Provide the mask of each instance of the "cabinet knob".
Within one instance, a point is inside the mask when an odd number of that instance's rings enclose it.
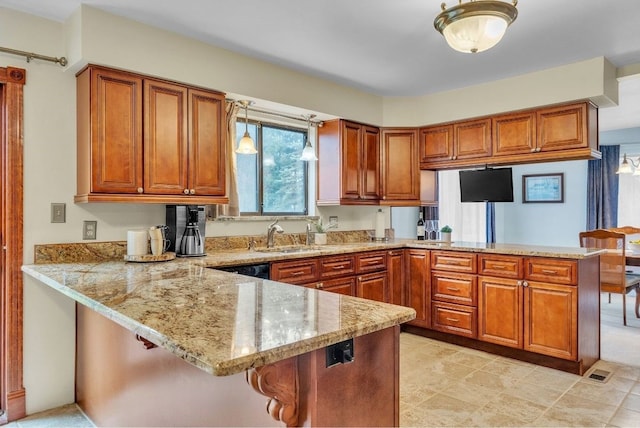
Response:
[[[523,281],[522,284],[524,287],[528,287],[529,285],[527,281]]]
[[[316,289],[322,289],[323,287],[323,283],[317,283],[316,285]]]
[[[195,195],[196,192],[195,189],[190,189],[189,193],[192,195]]]
[[[137,190],[138,193],[143,193],[144,189],[142,187],[138,187]]]
[[[189,189],[184,189],[183,193],[186,195],[190,194],[189,193]]]
[[[457,156],[453,156],[452,159],[455,160],[457,159]]]
[[[529,151],[533,152],[536,152],[536,148],[533,148]]]
[[[539,146],[537,149],[536,147],[536,152],[540,152],[541,150],[541,149]]]
[[[523,284],[522,285],[523,281],[522,280],[518,280],[516,284],[518,285],[516,286],[522,286]]]

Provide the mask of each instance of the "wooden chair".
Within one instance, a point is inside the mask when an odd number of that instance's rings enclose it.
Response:
[[[623,302],[623,322],[625,326],[627,325],[626,318],[626,295],[634,289],[638,297],[639,291],[640,275],[626,274],[625,251],[625,234],[603,229],[599,229],[579,233],[581,247],[607,249],[606,253],[600,255],[600,291],[604,292],[622,294]],[[636,296],[636,316],[638,316],[638,298]]]
[[[624,234],[627,235],[640,234],[640,228],[635,227],[631,226],[621,226],[623,227],[610,228],[606,229],[606,230]]]

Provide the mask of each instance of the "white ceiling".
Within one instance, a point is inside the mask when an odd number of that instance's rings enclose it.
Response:
[[[517,7],[520,14],[498,46],[480,54],[462,54],[449,48],[443,38],[433,27],[433,20],[440,11],[440,0],[212,0],[0,0],[0,6],[34,14],[62,22],[82,3],[139,21],[189,36],[224,48],[380,95],[396,96],[428,94],[522,74],[605,55],[616,66],[640,64],[640,0],[520,0]],[[640,126],[640,79],[629,79],[621,82],[620,106],[601,110],[600,130],[610,130]],[[456,0],[448,0],[449,5],[456,4]]]

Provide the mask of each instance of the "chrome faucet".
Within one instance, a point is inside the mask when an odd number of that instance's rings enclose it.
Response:
[[[282,234],[284,231],[282,227],[277,224],[279,220],[280,219],[276,219],[275,221],[268,226],[267,235],[267,248],[272,248],[274,245],[274,235],[276,232]]]
[[[306,240],[305,242],[307,246],[310,245],[311,245],[311,225],[312,224],[308,223],[306,225]]]

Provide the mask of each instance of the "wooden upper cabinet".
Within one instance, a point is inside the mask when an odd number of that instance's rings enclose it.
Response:
[[[181,195],[188,188],[187,179],[188,155],[187,118],[188,114],[187,95],[188,91],[186,87],[161,81],[146,79],[144,83],[144,156],[145,170],[144,191],[148,193]]]
[[[496,116],[492,120],[493,142],[493,154],[497,156],[528,153],[532,153],[536,151],[536,116],[534,112],[526,112]]]
[[[433,162],[450,160],[453,156],[453,125],[441,125],[421,128],[419,132],[420,144],[420,164],[429,164]]]
[[[143,180],[142,145],[142,97],[143,83],[142,78],[133,74],[107,69],[97,69],[89,67],[83,70],[77,77],[77,163],[78,167],[77,182],[78,196],[84,196],[94,193],[111,193],[136,194],[142,190]]]
[[[108,68],[90,65],[77,75],[78,153],[78,191],[75,202],[111,202],[209,204],[227,203],[225,175],[226,155],[224,121],[224,94]]]
[[[453,160],[460,160],[474,158],[491,156],[492,151],[491,142],[491,119],[481,119],[479,120],[467,121],[454,124],[454,155]]]
[[[226,196],[226,160],[227,156],[225,118],[225,95],[220,93],[197,89],[190,89],[188,93],[189,107],[189,121],[188,125],[189,133],[189,188],[194,190],[196,195],[206,195],[222,197]]]
[[[418,138],[418,129],[383,129],[381,145],[381,175],[382,193],[380,203],[382,205],[405,206],[420,205],[420,180]]]
[[[317,171],[318,177],[317,204],[322,205],[355,204],[366,204],[371,205],[378,204],[380,193],[380,133],[379,128],[343,120],[326,121],[318,131],[318,162]]]
[[[537,113],[537,130],[538,138],[536,151],[564,150],[589,147],[589,126],[590,122],[588,113],[588,109],[593,109],[586,103],[541,109]],[[597,133],[597,122],[595,125]]]

